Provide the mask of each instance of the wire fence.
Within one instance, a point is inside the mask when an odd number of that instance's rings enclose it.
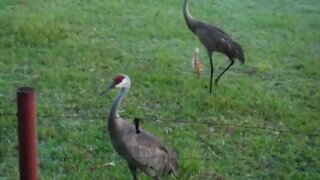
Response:
[[[247,134],[255,133],[262,137],[264,133],[271,133],[277,137],[282,139],[285,142],[278,142],[267,144],[263,148],[257,149],[263,151],[268,151],[269,146],[278,146],[280,150],[284,144],[288,143],[291,135],[301,139],[305,136],[312,140],[310,143],[314,150],[314,151],[318,151],[319,149],[317,140],[320,134],[317,132],[310,132],[286,129],[278,128],[280,127],[260,126],[255,126],[244,124],[224,123],[220,123],[209,120],[195,120],[197,121],[179,119],[171,120],[166,119],[166,120],[159,119],[152,115],[144,117],[140,117],[143,126],[150,123],[160,125],[165,125],[170,127],[169,123],[184,125],[204,125],[208,127],[205,132],[197,132],[195,141],[201,142],[201,148],[195,148],[197,155],[188,155],[193,150],[187,150],[188,154],[180,151],[186,151],[185,147],[180,147],[173,141],[173,147],[179,149],[177,152],[180,164],[190,164],[190,162],[199,162],[194,164],[196,164],[205,168],[201,173],[204,174],[212,171],[214,164],[218,162],[232,162],[236,164],[228,168],[228,173],[219,173],[223,176],[240,173],[238,175],[242,176],[240,172],[236,172],[232,169],[238,165],[240,169],[242,164],[250,164],[252,160],[261,163],[267,164],[271,161],[287,162],[287,164],[293,163],[297,161],[289,157],[280,156],[278,152],[271,152],[267,157],[259,156],[259,153],[252,155],[246,151],[246,145],[251,143],[246,138]],[[238,139],[239,151],[246,155],[243,157],[229,155],[224,152],[222,148],[215,148],[213,144],[207,141],[211,138],[218,132],[210,130],[210,127],[219,127],[229,128],[231,127],[237,129],[242,135],[242,140]],[[112,170],[122,164],[121,167],[126,167],[125,161],[119,157],[116,153],[111,153],[109,157],[101,153],[96,155],[97,151],[90,144],[80,148],[82,149],[86,149],[89,153],[88,157],[84,157],[81,161],[88,162],[83,168],[86,170],[90,169],[91,172],[101,173],[107,168]],[[72,155],[72,152],[67,153],[68,149],[64,149],[59,153],[55,155],[39,152],[39,166],[45,171],[48,166],[52,166],[54,172],[61,172],[66,171],[60,169],[68,169],[70,165],[79,162],[79,157]],[[75,114],[65,115],[43,114],[39,113],[37,116],[38,119],[60,119],[69,120],[69,122],[81,120],[104,120],[109,117],[105,115]],[[316,173],[320,173],[316,167],[319,166],[319,160],[316,158],[311,160],[307,159],[300,160],[303,165],[299,165],[303,168],[311,168]],[[18,156],[8,157],[1,157],[0,163],[8,162],[17,163],[18,161]],[[10,113],[0,113],[0,118],[15,118],[18,114],[8,112]],[[149,160],[159,158],[150,155],[145,155],[137,158]],[[67,174],[71,175],[78,170],[69,170]],[[104,141],[104,144],[110,144],[103,137],[100,141]],[[124,168],[122,173],[129,174],[128,170]],[[133,121],[134,117],[127,117],[122,118],[128,119]],[[90,165],[93,158],[96,163],[95,165]],[[184,172],[184,178],[188,177],[188,173]],[[49,126],[40,124],[39,128]],[[118,178],[114,174],[109,176],[111,177]],[[298,154],[296,158],[298,158],[303,155]],[[44,147],[45,146],[39,145],[39,149]],[[182,168],[187,168],[186,165],[182,165]],[[9,171],[7,168],[4,172]],[[109,153],[110,154],[110,149],[108,149]]]
[[[229,127],[231,126],[236,128],[249,129],[253,131],[259,131],[272,132],[280,134],[281,133],[285,134],[302,135],[314,137],[316,137],[320,136],[320,132],[308,132],[296,130],[285,130],[278,128],[267,126],[254,126],[242,124],[226,123],[220,123],[214,122],[207,120],[198,120],[196,121],[179,119],[171,120],[159,120],[155,121],[153,120],[157,118],[151,118],[155,116],[149,116],[151,117],[140,118],[142,117],[138,118],[146,122],[151,122],[151,123],[155,122],[168,123],[178,123],[195,124],[199,124],[211,126],[220,126]],[[104,119],[108,118],[108,116],[102,115],[88,115],[90,114],[82,115],[60,115],[44,114],[40,114],[36,116],[38,117],[36,118],[49,118],[70,119]],[[2,117],[11,116],[15,116],[18,114],[14,113],[0,113],[0,118]],[[134,119],[134,117],[127,117],[125,116],[122,118],[127,119]]]

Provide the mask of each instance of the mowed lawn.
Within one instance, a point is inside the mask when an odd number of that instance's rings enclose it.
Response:
[[[106,117],[118,91],[112,91],[103,96],[98,96],[112,81],[115,76],[121,73],[127,74],[131,78],[132,86],[123,103],[121,115],[131,121],[136,117],[141,117],[143,128],[158,136],[177,150],[180,162],[180,176],[176,179],[316,179],[320,177],[320,70],[320,23],[319,16],[320,2],[316,0],[269,0],[229,0],[225,1],[211,0],[190,0],[190,12],[195,18],[216,24],[227,32],[244,47],[246,58],[244,66],[238,62],[221,78],[218,86],[214,86],[211,95],[208,88],[210,69],[209,61],[204,48],[193,34],[188,30],[183,18],[182,9],[183,0],[158,1],[138,0],[133,1],[115,0],[70,1],[66,0],[45,1],[41,0],[0,0],[0,179],[19,179],[19,168],[16,108],[15,96],[17,88],[24,86],[34,87],[37,92],[37,115],[39,166],[40,179],[130,179],[130,173],[126,164],[113,149],[106,131]],[[200,47],[200,57],[205,67],[205,72],[198,79],[191,66],[191,60],[195,47]],[[224,55],[214,53],[215,78],[229,63]],[[140,174],[141,179],[149,179],[146,175]]]

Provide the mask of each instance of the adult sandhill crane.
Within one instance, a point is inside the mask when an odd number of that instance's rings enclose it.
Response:
[[[199,57],[199,48],[195,48],[195,50],[192,60],[192,65],[194,69],[198,76],[199,77],[201,76],[199,75],[203,72],[204,68],[204,67]]]
[[[187,25],[190,30],[194,34],[198,37],[199,41],[203,44],[207,51],[210,61],[211,68],[210,87],[210,94],[212,90],[213,67],[212,58],[213,52],[219,52],[225,55],[230,59],[230,63],[215,80],[216,86],[220,78],[234,63],[235,59],[239,60],[242,65],[245,59],[243,51],[241,45],[234,41],[229,35],[219,28],[213,25],[194,19],[189,12],[188,8],[189,4],[189,0],[184,0],[183,11],[184,17]]]
[[[160,176],[168,174],[172,174],[177,177],[179,173],[179,168],[177,156],[175,151],[168,146],[164,144],[161,140],[156,137],[148,132],[140,129],[140,133],[136,133],[136,129],[134,125],[123,119],[119,115],[119,109],[122,101],[129,90],[131,86],[130,78],[126,75],[121,74],[121,75],[116,76],[113,83],[109,87],[109,89],[117,88],[121,89],[114,102],[113,102],[111,110],[108,119],[108,132],[113,146],[116,151],[122,158],[126,160],[130,171],[134,179],[134,180],[138,180],[137,173],[138,169],[142,171],[148,175],[156,179]]]

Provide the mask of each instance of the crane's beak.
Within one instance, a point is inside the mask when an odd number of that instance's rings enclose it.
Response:
[[[99,95],[101,96],[105,94],[106,92],[107,94],[107,91],[115,88],[116,84],[114,81],[107,89],[107,90],[102,91]]]

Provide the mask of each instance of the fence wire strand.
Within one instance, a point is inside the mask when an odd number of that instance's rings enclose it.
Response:
[[[222,126],[229,127],[231,126],[239,128],[249,129],[253,130],[270,131],[275,132],[279,134],[283,133],[286,134],[301,135],[312,136],[316,137],[320,136],[320,133],[311,133],[302,131],[292,130],[286,130],[269,127],[256,126],[239,124],[227,123],[219,123],[206,120],[199,120],[195,121],[189,120],[183,120],[179,119],[173,120],[163,120],[157,119],[157,121],[149,121],[147,122],[160,123],[177,123],[198,124],[202,124],[210,126]],[[40,114],[36,116],[38,117],[36,118],[51,118],[72,119],[105,119],[109,116],[101,115],[71,115],[56,115],[44,114]],[[13,116],[17,116],[17,114],[15,113],[0,113],[0,117]],[[141,118],[139,119],[146,120],[150,120],[155,118]],[[131,117],[122,117],[126,119],[135,119]]]
[[[211,127],[218,126],[230,127],[230,126],[244,130],[243,132],[241,131],[242,136],[241,140],[243,145],[247,143],[246,135],[251,132],[246,130],[270,132],[276,132],[279,138],[283,134],[304,135],[308,136],[313,139],[313,140],[319,136],[319,133],[311,133],[299,131],[278,129],[273,127],[266,127],[247,125],[243,124],[221,123],[213,122],[209,120],[195,120],[197,121],[179,119],[173,120],[163,120],[159,119],[151,115],[144,118],[139,118],[142,120],[149,123],[173,123],[192,124],[207,125],[208,127],[205,132],[197,132],[197,137],[203,136],[202,139],[210,138],[212,135]],[[231,160],[236,162],[241,163],[253,160],[258,161],[265,161],[265,159],[258,156],[249,156],[249,158],[231,157],[225,154],[221,154],[218,149],[211,149],[210,141],[203,141],[203,147],[199,151],[197,156],[189,156],[182,152],[177,152],[179,161],[185,163],[189,161],[197,161],[201,163],[206,167],[210,167],[213,162],[218,161]],[[120,164],[124,163],[123,159],[115,153],[108,157],[99,155],[98,156],[94,155],[94,150],[92,152],[92,156],[83,160],[87,162],[93,158],[100,159],[93,167],[89,165],[85,168],[92,168],[96,170],[103,169],[106,167],[111,168]],[[40,167],[46,167],[48,162],[55,162],[59,163],[59,168],[57,167],[57,171],[63,167],[64,163],[76,161],[78,160],[78,157],[73,157],[68,154],[64,154],[58,155],[51,157],[45,154],[39,153],[39,159]],[[39,114],[37,116],[38,119],[48,118],[75,119],[99,119],[104,120],[109,117],[105,115],[75,114],[68,115]],[[0,157],[0,162],[5,161],[18,162],[18,156],[6,157]],[[0,113],[0,119],[3,117],[8,117],[13,118],[18,115],[15,113]],[[277,155],[276,153],[274,158],[280,161],[292,162],[291,160]],[[304,161],[303,162],[308,164],[308,166],[317,166],[318,162],[314,160]],[[148,156],[144,157],[142,156],[138,158],[149,159],[159,158],[155,157]],[[135,118],[129,117],[122,117],[124,118],[133,120]],[[209,152],[203,154],[205,151],[206,148]],[[272,154],[271,153],[270,158],[271,158]]]

